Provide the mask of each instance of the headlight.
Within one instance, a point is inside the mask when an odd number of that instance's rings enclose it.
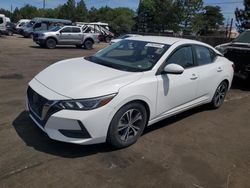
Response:
[[[110,102],[116,95],[117,94],[110,94],[112,95],[108,95],[100,97],[87,99],[71,100],[60,101],[60,102],[56,105],[62,109],[75,110],[90,110],[98,108],[103,106]]]

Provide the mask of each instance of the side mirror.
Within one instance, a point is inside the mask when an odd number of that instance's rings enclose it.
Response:
[[[181,66],[177,64],[169,64],[165,66],[164,69],[164,73],[167,74],[182,74],[184,72],[184,68]]]

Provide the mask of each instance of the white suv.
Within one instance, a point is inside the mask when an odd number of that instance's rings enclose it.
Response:
[[[27,94],[27,107],[34,122],[53,139],[76,144],[93,144],[107,141],[117,148],[126,147],[136,142],[146,126],[151,125],[163,119],[199,105],[210,103],[212,107],[217,108],[221,106],[232,81],[233,75],[233,63],[226,59],[216,50],[210,46],[200,42],[185,39],[162,37],[143,36],[123,40],[107,47],[92,56],[65,60],[52,65],[41,72],[29,83]]]

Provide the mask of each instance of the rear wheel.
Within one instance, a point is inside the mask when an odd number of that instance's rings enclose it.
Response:
[[[86,40],[84,43],[84,47],[89,50],[93,48],[93,42],[90,40]]]
[[[228,85],[226,81],[222,81],[224,82],[221,82],[219,86],[217,88],[212,100],[211,105],[214,108],[219,108],[223,103],[227,93],[228,89]]]
[[[54,49],[56,46],[56,40],[52,38],[50,38],[46,40],[46,47],[50,49]]]
[[[117,148],[122,148],[134,144],[143,132],[144,129],[147,122],[147,113],[145,107],[140,103],[134,102],[136,103],[130,103],[122,107],[114,116],[111,122],[108,132],[107,141],[112,145]]]
[[[106,38],[105,36],[105,41],[106,43],[110,43],[111,39],[111,37],[107,36]]]

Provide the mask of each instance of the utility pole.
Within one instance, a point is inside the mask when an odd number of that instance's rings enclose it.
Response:
[[[233,22],[233,17],[231,20],[229,33],[229,39],[231,36],[231,34]]]
[[[45,0],[43,0],[43,9],[45,9]]]
[[[12,3],[11,5],[11,14],[13,10],[13,8]]]

